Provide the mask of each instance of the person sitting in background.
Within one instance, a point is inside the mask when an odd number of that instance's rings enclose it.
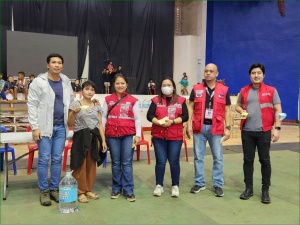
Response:
[[[109,71],[106,67],[102,72],[104,84],[104,88],[105,94],[109,94],[109,90],[111,85],[110,82],[110,78]]]
[[[83,97],[82,96],[82,89],[80,84],[80,80],[78,79],[76,79],[72,86],[74,96],[76,99],[76,95],[79,94],[79,98]]]
[[[180,82],[181,86],[181,94],[184,95],[186,94],[187,96],[188,94],[187,88],[188,84],[188,76],[187,78],[186,74]]]
[[[27,100],[28,92],[28,82],[26,78],[25,80],[25,73],[22,71],[21,70],[18,74],[18,79],[15,85],[14,90],[14,100],[17,100],[17,93],[24,93],[25,95],[25,100]]]
[[[154,80],[150,79],[148,85],[148,94],[150,95],[154,95],[156,92],[156,84],[152,81]]]
[[[116,74],[122,74],[122,66],[120,65],[118,65],[116,72]]]
[[[7,100],[6,97],[5,93],[3,96],[2,93],[4,93],[3,88],[4,90],[5,83],[6,82],[2,79],[3,75],[4,74],[0,73],[0,88],[2,100]]]
[[[5,81],[4,87],[1,92],[1,96],[3,100],[7,100],[6,94],[7,95],[9,93],[11,93],[14,97],[14,91],[15,83],[12,75],[9,75],[6,82]]]
[[[112,60],[109,60],[108,62],[107,69],[109,70],[110,80],[110,84],[113,84],[114,78],[114,77],[116,74],[116,70],[114,68]],[[112,94],[113,90],[114,92],[113,85],[110,85],[110,91]]]
[[[109,70],[109,74],[114,74],[116,72],[113,66],[113,63],[110,59],[108,62],[107,69]]]
[[[80,92],[81,90],[80,80],[78,79],[76,79],[74,83],[73,87],[72,87],[74,92]]]
[[[35,76],[36,75],[32,74],[29,76],[28,88],[29,90],[29,87],[32,81],[34,80]]]

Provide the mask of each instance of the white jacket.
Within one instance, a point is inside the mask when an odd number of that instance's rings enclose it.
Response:
[[[48,81],[48,72],[40,75],[32,81],[30,85],[28,97],[28,119],[32,130],[40,129],[41,135],[44,136],[51,137],[53,130],[54,104],[55,98],[55,94],[50,85]],[[68,112],[70,103],[74,100],[73,93],[70,80],[65,74],[59,74],[62,81],[63,91],[64,117],[64,123],[66,131],[66,136],[68,133],[68,127],[67,123],[68,119]]]

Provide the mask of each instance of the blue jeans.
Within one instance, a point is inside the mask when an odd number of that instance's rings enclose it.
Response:
[[[38,184],[40,191],[48,190],[48,189],[52,190],[59,187],[61,171],[62,161],[62,153],[64,149],[66,137],[65,125],[53,126],[53,133],[52,137],[47,137],[43,136],[41,140],[38,141],[38,161],[37,166]],[[51,156],[50,177],[50,189],[48,183],[48,165]]]
[[[164,176],[165,172],[165,168],[167,160],[169,161],[171,174],[172,184],[172,186],[179,186],[180,174],[180,159],[179,161],[182,144],[182,140],[168,140],[157,138],[153,138],[152,141],[153,142],[156,159],[155,171],[156,177],[156,185],[160,185],[163,186]]]
[[[222,145],[220,142],[222,135],[211,135],[211,125],[207,125],[203,124],[202,134],[193,134],[194,154],[195,180],[195,184],[201,186],[205,186],[204,169],[204,158],[206,150],[206,146],[207,140],[212,151],[213,160],[213,167],[212,171],[213,187],[221,187],[224,185],[223,172],[223,162]]]
[[[1,91],[1,97],[3,100],[7,100],[7,99],[4,89]]]
[[[122,194],[127,195],[134,194],[134,185],[133,172],[132,163],[134,150],[132,147],[133,135],[117,137],[107,137],[106,140],[111,154],[112,168],[112,192],[116,193],[117,192],[124,193]]]

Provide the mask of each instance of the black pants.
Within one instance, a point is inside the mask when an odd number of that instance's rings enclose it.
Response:
[[[271,131],[263,132],[242,131],[242,142],[244,158],[243,170],[244,172],[244,180],[246,187],[251,188],[253,187],[253,178],[255,151],[257,146],[259,160],[261,165],[262,183],[262,189],[268,189],[271,184],[271,170],[270,153]]]

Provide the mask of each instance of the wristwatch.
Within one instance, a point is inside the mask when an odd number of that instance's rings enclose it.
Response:
[[[281,130],[281,127],[275,127],[276,130]]]
[[[229,130],[231,130],[231,126],[226,126],[225,128]]]

